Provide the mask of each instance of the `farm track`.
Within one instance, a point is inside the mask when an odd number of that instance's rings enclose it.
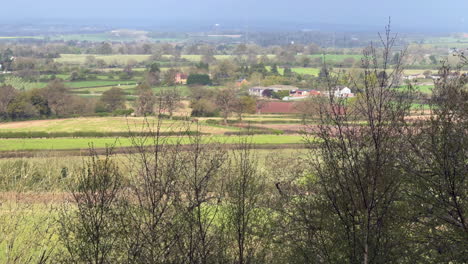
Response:
[[[64,150],[39,150],[17,151],[0,151],[0,159],[25,158],[45,157],[88,156],[92,155],[92,152],[88,149],[68,149]],[[292,144],[252,144],[252,149],[263,150],[286,149],[306,149],[311,148],[303,143],[294,143]],[[112,152],[114,154],[130,154],[134,153],[138,151],[138,147],[115,147]],[[230,150],[234,150],[239,149],[239,144],[222,144],[225,149]],[[107,148],[97,148],[93,150],[95,154],[102,155],[106,154]],[[191,145],[180,145],[181,149],[185,152],[191,148]],[[152,145],[144,148],[148,151],[152,150]],[[174,147],[173,145],[168,147]]]

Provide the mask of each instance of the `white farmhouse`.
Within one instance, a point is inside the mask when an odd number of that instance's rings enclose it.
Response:
[[[354,97],[354,95],[351,90],[351,89],[347,87],[343,87],[341,88],[337,88],[339,89],[335,90],[334,95],[336,97],[343,98]]]

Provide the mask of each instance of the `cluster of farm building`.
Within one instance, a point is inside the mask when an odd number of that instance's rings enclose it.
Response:
[[[277,93],[281,91],[285,91],[289,93],[289,95],[283,97],[282,100],[285,101],[301,100],[311,96],[325,96],[329,97],[332,96],[342,98],[350,98],[355,96],[351,89],[347,87],[343,86],[338,86],[332,91],[320,91],[316,90],[300,89],[296,87],[292,86],[284,85],[274,85],[266,87],[258,86],[249,88],[249,95],[264,98],[272,98],[273,93]]]

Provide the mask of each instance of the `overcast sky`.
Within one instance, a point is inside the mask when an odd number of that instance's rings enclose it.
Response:
[[[99,21],[118,22],[133,25],[140,23],[151,23],[183,21],[203,21],[210,22],[217,21],[221,24],[226,21],[244,23],[255,23],[245,21],[269,21],[272,27],[286,23],[299,26],[312,27],[317,24],[381,26],[385,24],[386,19],[391,16],[395,26],[405,28],[427,30],[433,29],[452,31],[468,31],[468,0],[329,0],[179,0],[81,0],[77,1],[69,0],[16,0],[12,1],[2,1],[2,10],[1,21],[24,22],[41,19],[50,21],[68,19],[77,20],[84,23]]]

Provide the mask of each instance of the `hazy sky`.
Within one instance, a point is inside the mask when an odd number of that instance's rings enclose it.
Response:
[[[390,15],[395,26],[405,28],[427,30],[433,29],[452,31],[468,31],[468,0],[336,0],[186,0],[81,0],[77,1],[69,0],[16,0],[14,1],[2,1],[2,11],[1,21],[19,21],[26,22],[30,20],[45,19],[51,21],[62,19],[78,20],[83,23],[101,21],[125,23],[132,25],[140,23],[156,24],[160,22],[187,21],[225,22],[254,23],[249,21],[270,21],[272,27],[286,23],[300,27],[312,28],[319,23],[339,25],[361,25],[381,27]]]

